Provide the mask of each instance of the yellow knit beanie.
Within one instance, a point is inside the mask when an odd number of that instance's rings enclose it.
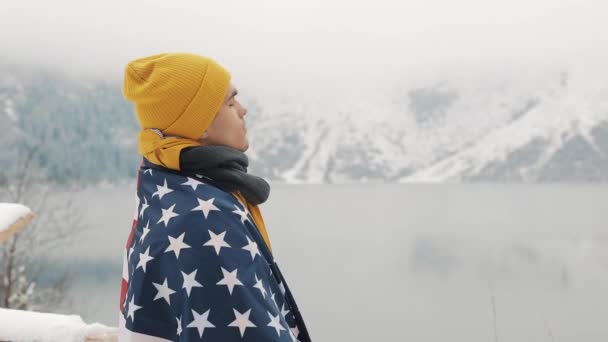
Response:
[[[230,82],[230,73],[211,58],[187,53],[163,53],[134,60],[127,64],[125,71],[123,92],[126,99],[134,102],[137,117],[142,129],[138,137],[138,151],[153,163],[179,170],[179,151],[186,146],[200,145],[197,140],[210,125],[221,106],[228,90]],[[181,138],[175,139],[166,139],[149,129],[156,129],[166,136],[176,136]]]

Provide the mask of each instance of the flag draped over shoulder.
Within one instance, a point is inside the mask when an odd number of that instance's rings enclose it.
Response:
[[[124,255],[123,275],[120,300],[120,341],[209,341],[213,342],[250,341],[311,341],[293,296],[270,251],[245,205],[233,194],[223,191],[210,180],[202,176],[190,177],[144,162],[138,174],[136,212]]]

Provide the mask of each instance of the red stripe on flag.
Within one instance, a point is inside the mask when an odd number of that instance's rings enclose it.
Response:
[[[136,229],[135,229],[138,223],[138,220],[133,220],[131,231],[127,240],[126,248],[127,250],[132,246],[132,242],[134,235]]]
[[[124,304],[126,297],[128,286],[128,282],[124,279],[122,279],[121,287],[120,302],[120,312],[124,314]]]
[[[126,298],[128,286],[128,281],[123,278],[121,282],[121,286],[120,301],[119,305],[120,309],[120,312],[124,314],[124,302]],[[128,251],[132,244],[136,227],[138,223],[138,219],[133,219],[132,225],[130,233],[126,244],[127,254],[128,256]],[[140,183],[140,172],[138,172],[137,177],[136,188],[136,192],[139,187]],[[140,170],[143,163],[143,158],[140,166]],[[128,267],[128,264],[123,266]],[[128,263],[128,259],[126,262]]]

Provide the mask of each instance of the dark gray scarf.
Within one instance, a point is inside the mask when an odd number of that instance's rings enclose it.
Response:
[[[269,198],[270,186],[263,178],[248,174],[247,169],[249,163],[248,158],[244,153],[231,147],[216,145],[209,146],[204,146],[188,147],[181,150],[180,155],[180,170],[185,173],[195,174],[199,174],[209,178],[221,187],[230,192],[235,191],[239,191],[251,204],[256,205],[263,203]]]

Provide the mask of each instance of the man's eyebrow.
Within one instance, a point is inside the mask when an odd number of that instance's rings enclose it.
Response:
[[[226,100],[227,101],[231,100],[233,98],[238,95],[238,90],[234,89],[232,93]]]

